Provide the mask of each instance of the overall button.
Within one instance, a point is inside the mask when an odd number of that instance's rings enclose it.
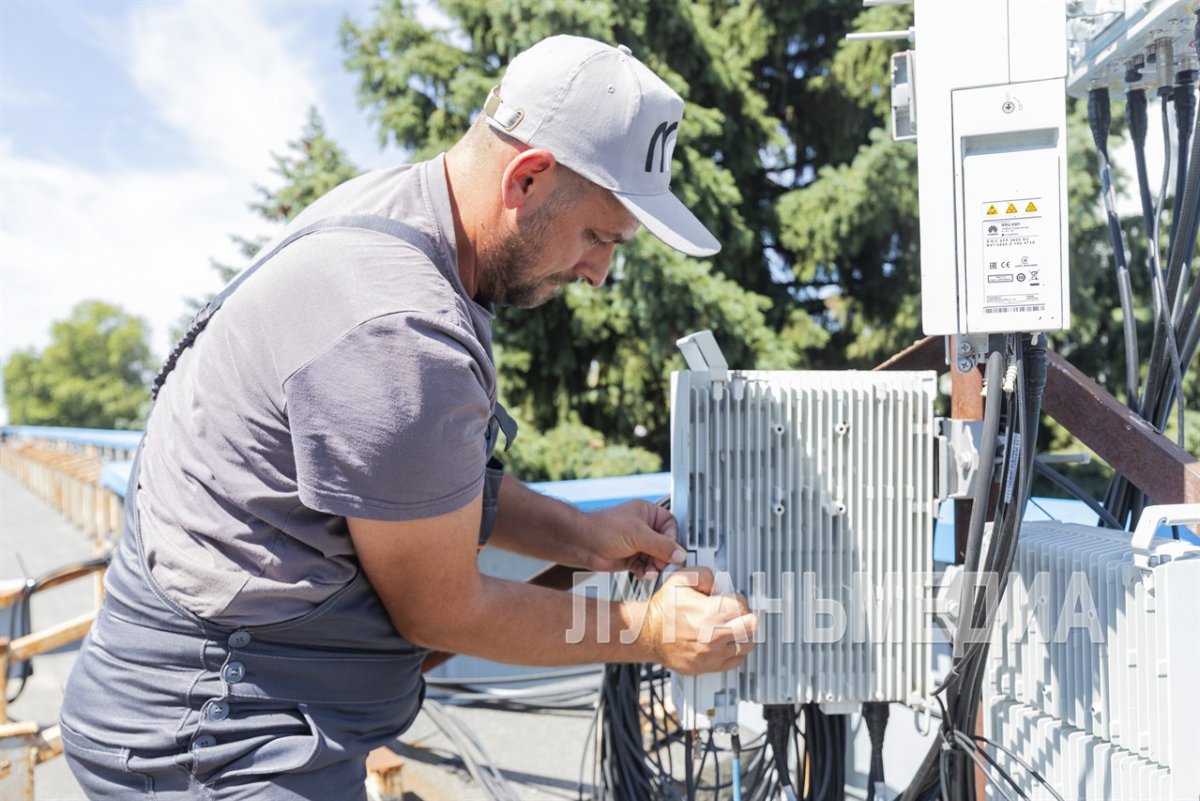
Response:
[[[216,744],[216,739],[211,735],[203,735],[196,737],[192,744],[192,749],[199,749],[210,748]]]
[[[240,682],[245,678],[245,668],[242,662],[233,661],[224,666],[222,673],[223,679],[228,683],[232,684]]]
[[[236,630],[228,637],[228,645],[233,648],[242,648],[249,644],[252,638],[249,632],[242,630]]]
[[[228,703],[223,701],[211,701],[208,705],[206,713],[206,717],[212,721],[222,721],[229,717],[230,711],[230,707]]]

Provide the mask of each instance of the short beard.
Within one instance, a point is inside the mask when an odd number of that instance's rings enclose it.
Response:
[[[484,240],[478,254],[480,273],[480,282],[477,294],[478,299],[499,305],[525,309],[533,308],[549,300],[553,293],[545,293],[546,277],[534,280],[527,279],[523,274],[528,265],[536,263],[543,255],[549,233],[550,221],[542,218],[545,210],[539,210],[533,214],[520,231],[505,234],[497,241]]]
[[[575,280],[569,272],[530,279],[524,275],[530,265],[536,264],[544,255],[551,230],[563,212],[580,199],[581,193],[574,185],[562,189],[544,205],[532,213],[521,223],[518,231],[505,234],[497,241],[486,239],[482,241],[477,255],[480,275],[477,299],[499,305],[523,309],[530,309],[542,305],[555,296],[557,288]]]

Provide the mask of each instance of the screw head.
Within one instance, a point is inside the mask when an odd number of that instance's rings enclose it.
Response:
[[[957,363],[957,368],[959,372],[966,373],[971,371],[974,366],[973,360],[968,358],[960,358]]]
[[[1011,100],[1007,100],[1002,104],[1001,108],[1004,113],[1009,114],[1013,112],[1016,108],[1016,104]]]

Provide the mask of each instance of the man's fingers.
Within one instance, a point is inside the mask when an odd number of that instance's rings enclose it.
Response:
[[[714,584],[714,575],[711,569],[703,566],[680,569],[671,575],[671,579],[678,577],[677,581],[685,583],[701,594],[710,595]]]
[[[742,652],[740,655],[732,656],[721,663],[719,671],[722,672],[733,670],[739,667],[746,661],[747,657],[746,652]]]
[[[749,647],[752,647],[758,623],[757,615],[752,612],[738,616],[726,623],[735,638],[741,641]]]
[[[667,509],[661,506],[654,504],[649,504],[649,512],[647,516],[647,521],[650,526],[658,532],[668,537],[674,541],[677,536],[677,525],[673,514]]]
[[[686,552],[673,538],[650,530],[645,530],[638,542],[637,546],[641,552],[656,560],[666,563],[682,565],[686,558]]]
[[[757,618],[751,614],[738,617],[728,622],[716,625],[712,630],[711,642],[714,647],[724,647],[732,643],[740,643],[743,652],[753,648],[754,638],[757,628]]]

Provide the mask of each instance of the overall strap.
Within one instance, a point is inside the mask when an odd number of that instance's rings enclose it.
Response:
[[[498,400],[495,404],[494,415],[500,430],[504,434],[505,440],[504,450],[508,451],[517,435],[518,429],[518,424]]]
[[[267,253],[242,272],[200,310],[190,324],[185,334],[174,347],[154,380],[152,388],[152,399],[156,399],[157,395],[182,354],[189,348],[230,295],[261,267],[286,247],[301,238],[320,231],[337,228],[354,228],[373,231],[395,237],[411,245],[420,251],[444,273],[445,269],[439,260],[437,246],[428,235],[401,221],[373,215],[359,214],[336,216],[323,219],[292,232]]]

